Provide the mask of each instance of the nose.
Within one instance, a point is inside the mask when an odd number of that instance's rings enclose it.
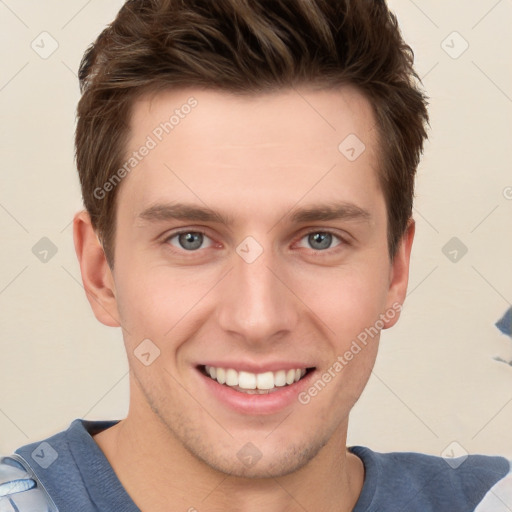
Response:
[[[238,337],[247,344],[260,345],[268,343],[272,343],[294,331],[300,317],[300,301],[293,292],[293,286],[292,279],[284,261],[269,250],[265,250],[252,262],[251,251],[258,250],[249,243],[250,249],[246,252],[233,253],[233,268],[222,282],[222,286],[219,291],[219,299],[217,312],[219,325],[225,332]]]

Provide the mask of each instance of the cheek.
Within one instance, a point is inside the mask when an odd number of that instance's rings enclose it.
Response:
[[[330,329],[330,337],[334,336],[340,346],[336,348],[342,349],[347,342],[366,328],[375,324],[386,305],[387,292],[388,288],[387,271],[383,265],[377,266],[363,265],[365,266],[344,267],[337,269],[330,269],[323,273],[316,273],[313,277],[309,277],[307,283],[302,283],[303,296],[307,298],[306,303]]]
[[[119,284],[116,283],[117,303],[119,312],[123,325],[129,332],[130,336],[137,337],[143,336],[150,337],[163,332],[164,322],[170,328],[173,317],[173,288],[169,287],[165,281],[158,279],[152,272],[137,270],[135,266],[130,266],[130,270],[124,269],[120,265],[118,270],[119,276]]]
[[[165,265],[149,266],[146,262],[143,266],[131,261],[129,265],[118,265],[118,286],[116,282],[118,311],[123,325],[129,332],[129,337],[133,338],[133,342],[142,337],[146,337],[167,343],[176,326],[176,330],[181,330],[186,322],[181,321],[191,317],[198,306],[202,298],[211,287],[209,277],[199,273],[191,268],[186,270],[177,271]],[[212,276],[211,282],[215,282]]]

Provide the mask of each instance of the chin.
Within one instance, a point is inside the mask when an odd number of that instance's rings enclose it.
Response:
[[[193,432],[188,430],[183,437],[179,436],[183,447],[200,462],[221,473],[235,478],[266,479],[282,477],[298,471],[314,459],[328,442],[330,437],[328,432],[324,432],[322,437],[318,437],[320,432],[316,429],[316,437],[310,438],[311,434],[314,430],[302,434],[301,439],[293,439],[283,431],[281,436],[271,439],[273,434],[267,433],[254,436],[254,443],[250,442],[251,437],[244,435],[242,440],[237,436],[222,439],[214,444],[211,437],[200,434],[197,430]],[[301,435],[296,430],[295,435]]]
[[[243,458],[239,453],[215,452],[211,451],[207,453],[196,453],[192,447],[188,448],[194,456],[213,469],[226,475],[237,478],[260,479],[268,479],[282,477],[295,472],[299,470],[310,462],[322,447],[315,449],[311,446],[289,446],[278,452],[271,450],[267,453],[262,453],[252,461],[243,462]]]

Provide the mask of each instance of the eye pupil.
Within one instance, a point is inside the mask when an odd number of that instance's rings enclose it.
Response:
[[[328,248],[331,244],[332,239],[332,235],[329,233],[318,232],[309,235],[309,241],[312,246],[317,249],[323,250]],[[314,247],[314,244],[318,242],[320,243],[320,247]]]
[[[189,232],[185,233],[181,233],[179,236],[179,242],[182,247],[186,250],[193,250],[197,249],[202,246],[203,238],[202,240],[203,235],[201,233],[193,232]],[[190,242],[192,246],[188,245]]]

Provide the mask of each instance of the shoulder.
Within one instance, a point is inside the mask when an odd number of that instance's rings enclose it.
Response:
[[[16,455],[5,457],[0,457],[0,510],[4,511],[21,512],[27,511],[34,512],[57,512],[57,509],[29,467],[25,465],[22,459]]]
[[[454,458],[443,457],[413,452],[395,452],[383,453],[375,452],[365,447],[352,447],[351,451],[362,459],[367,471],[367,475],[373,482],[374,487],[373,498],[376,503],[388,503],[399,499],[401,504],[410,510],[427,511],[439,511],[443,510],[488,512],[501,509],[484,509],[477,508],[488,494],[492,494],[496,486],[505,487],[510,491],[512,486],[511,471],[511,460],[501,456],[479,455],[466,455]],[[509,507],[502,510],[512,510],[512,501],[508,502]]]
[[[2,467],[9,466],[9,475],[6,480],[16,493],[6,486],[5,493],[9,492],[9,496],[4,499],[0,497],[0,512],[4,512],[3,504],[7,503],[6,512],[26,511],[35,512],[41,511],[48,512],[78,510],[85,512],[96,510],[91,496],[91,492],[97,492],[100,485],[107,485],[103,480],[115,481],[115,475],[92,436],[96,433],[115,424],[120,420],[104,421],[92,421],[76,418],[66,429],[44,439],[19,447],[12,456],[5,457]],[[18,504],[18,500],[22,505],[29,495],[37,496],[30,499],[31,508],[24,508]],[[14,505],[10,503],[9,499],[13,499]],[[22,486],[27,486],[26,491]],[[39,503],[43,504],[41,509]]]
[[[80,486],[80,479],[73,470],[74,461],[69,446],[69,439],[76,439],[79,444],[81,438],[86,438],[87,434],[84,426],[87,422],[77,419],[67,428],[45,439],[19,447],[12,455],[0,457],[0,512],[58,512],[59,509],[66,510],[71,510],[63,506],[60,496],[64,482],[73,489],[70,495],[75,495],[75,488]]]

